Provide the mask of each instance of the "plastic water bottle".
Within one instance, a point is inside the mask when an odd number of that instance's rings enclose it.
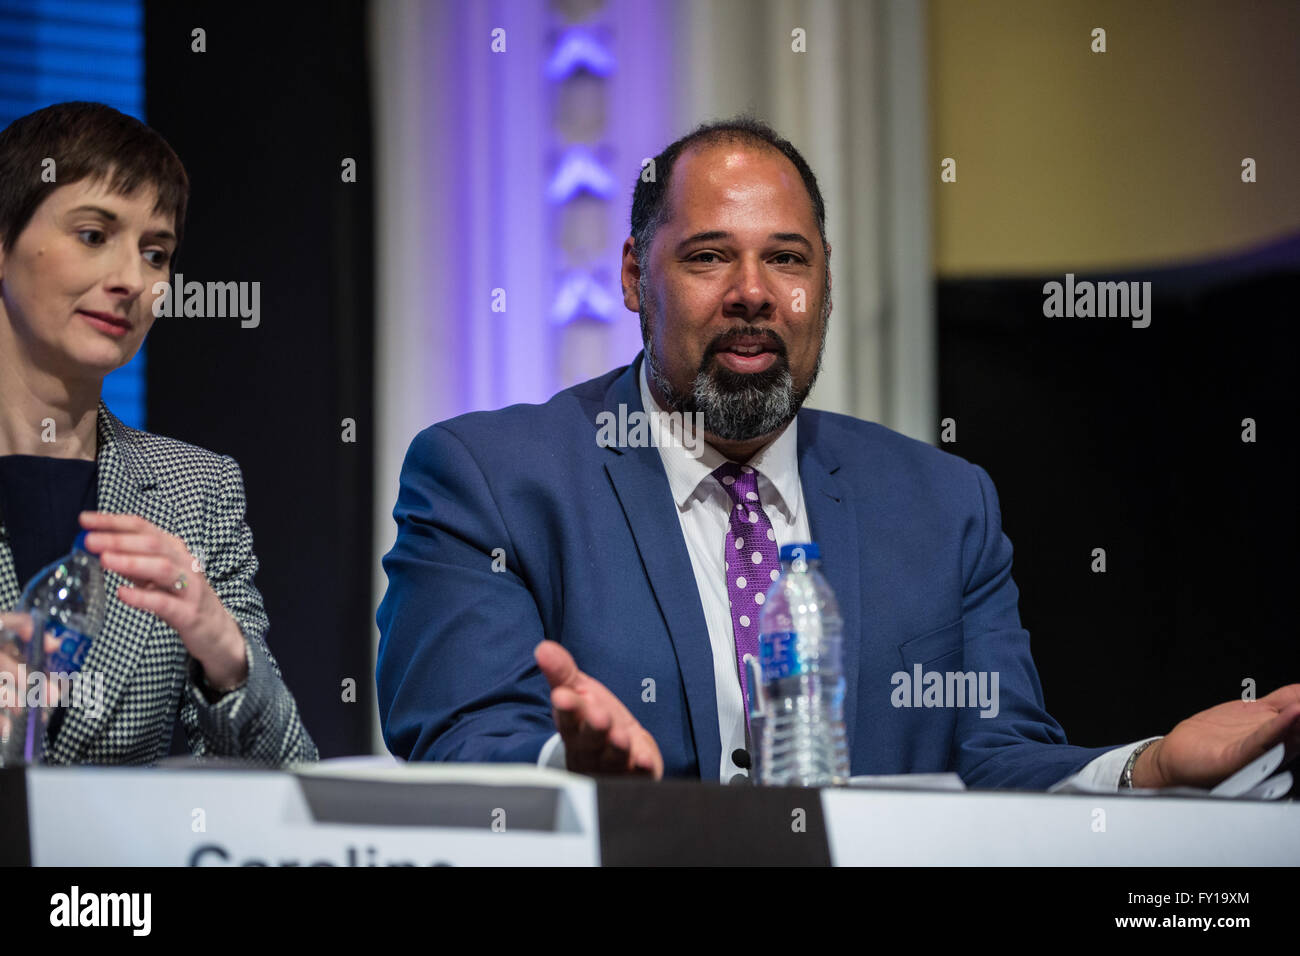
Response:
[[[28,673],[39,670],[49,675],[70,674],[80,670],[92,643],[101,633],[106,612],[106,585],[104,572],[98,558],[85,549],[85,531],[78,535],[71,552],[38,572],[26,585],[16,610],[29,613],[34,621],[33,636],[28,646]],[[30,708],[21,723],[23,762],[38,763],[43,760],[43,738],[48,715],[46,708]],[[58,642],[58,648],[46,655],[43,635],[52,635]],[[68,706],[65,699],[58,705]]]
[[[17,609],[31,614],[38,634],[43,631],[59,640],[59,646],[46,661],[29,660],[51,673],[72,673],[80,670],[93,640],[99,636],[103,626],[106,609],[106,584],[104,572],[98,558],[85,549],[86,531],[77,536],[71,552],[38,572],[26,585]],[[43,642],[32,641],[33,654],[43,656]]]
[[[819,549],[815,543],[785,545],[780,552],[782,572],[769,590],[760,616],[760,662],[762,678],[761,784],[821,786],[847,783],[850,771],[843,709],[845,682],[842,666],[842,620],[835,596],[819,570]]]

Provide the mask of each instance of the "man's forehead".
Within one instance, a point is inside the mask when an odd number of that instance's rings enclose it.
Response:
[[[702,218],[731,207],[752,209],[756,205],[780,215],[812,218],[811,199],[799,173],[790,160],[777,150],[744,143],[720,143],[689,147],[678,159],[673,172],[668,199],[672,213],[668,220],[681,230],[706,225]]]

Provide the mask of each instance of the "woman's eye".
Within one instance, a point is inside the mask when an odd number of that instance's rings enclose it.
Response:
[[[163,250],[149,250],[144,253],[147,260],[153,267],[162,268],[166,266],[170,260],[170,254]]]
[[[79,230],[77,234],[86,245],[97,246],[103,243],[105,236],[102,230],[94,229]]]

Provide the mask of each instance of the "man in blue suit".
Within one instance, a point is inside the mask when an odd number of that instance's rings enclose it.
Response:
[[[956,771],[969,786],[1043,789],[1076,772],[1097,786],[1213,785],[1278,741],[1300,733],[1300,684],[1255,701],[1225,703],[1179,724],[1168,736],[1117,748],[1073,747],[1047,712],[1019,609],[995,488],[983,469],[870,422],[801,408],[817,377],[832,303],[824,204],[813,174],[795,148],[761,123],[741,120],[705,126],[667,148],[637,185],[621,272],[625,304],[640,315],[645,349],[630,365],[562,392],[545,404],[469,414],[429,427],[412,442],[402,472],[395,545],[383,561],[390,583],[379,612],[378,692],[386,744],[405,759],[538,762],[580,771],[730,780],[748,767],[744,658],[755,646],[758,616],[780,544],[816,540],[844,619],[845,715],[853,774]],[[901,693],[901,678],[928,673],[974,673],[994,697],[923,707],[919,688]],[[646,413],[677,414],[681,433],[644,428]]]

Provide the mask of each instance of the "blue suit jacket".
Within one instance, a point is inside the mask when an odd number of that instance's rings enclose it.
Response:
[[[657,741],[669,776],[717,778],[721,749],[709,637],[689,558],[658,448],[602,448],[597,442],[599,412],[640,411],[639,361],[534,404],[468,414],[430,427],[415,437],[404,463],[396,508],[397,539],[383,562],[390,583],[379,610],[378,697],[385,741],[392,753],[407,759],[535,762],[554,728],[547,683],[534,662],[532,649],[545,637],[565,645],[581,668],[615,693]],[[1062,728],[1047,714],[1026,631],[1020,625],[1010,543],[1002,532],[997,496],[988,475],[975,465],[867,421],[806,409],[798,417],[798,462],[811,529],[844,619],[845,713],[853,774],[955,771],[972,787],[1046,788],[1107,750],[1067,746]],[[977,707],[895,707],[892,675],[920,663],[925,671],[998,671],[1001,697],[997,717],[981,717]],[[654,701],[642,700],[644,678],[655,681]]]

